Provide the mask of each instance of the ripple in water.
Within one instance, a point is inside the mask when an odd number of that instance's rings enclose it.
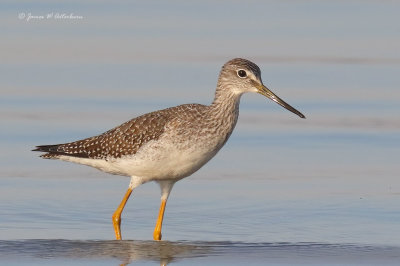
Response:
[[[57,239],[59,240],[20,240],[0,241],[0,256],[4,261],[12,262],[18,259],[26,260],[27,264],[39,264],[44,260],[48,262],[54,261],[74,259],[74,261],[85,260],[85,263],[92,261],[94,263],[100,261],[116,260],[123,265],[127,265],[133,262],[160,262],[162,266],[174,262],[178,263],[182,262],[186,263],[191,262],[213,263],[235,265],[250,262],[257,265],[268,263],[278,263],[282,265],[287,265],[299,263],[314,264],[324,263],[324,265],[343,264],[377,264],[396,265],[400,260],[400,247],[376,246],[345,244],[303,243],[254,243],[232,242],[197,242],[181,241],[175,242],[163,241],[159,242],[153,241],[114,241],[92,240],[83,241]]]

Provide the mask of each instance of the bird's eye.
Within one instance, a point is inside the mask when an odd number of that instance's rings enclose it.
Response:
[[[246,78],[247,76],[247,74],[245,70],[241,69],[237,71],[237,75],[241,78]]]

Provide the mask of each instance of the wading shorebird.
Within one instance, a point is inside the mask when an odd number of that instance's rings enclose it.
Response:
[[[175,182],[192,174],[198,170],[210,160],[219,151],[229,138],[236,124],[239,113],[239,104],[242,93],[254,92],[265,96],[302,118],[306,117],[273,93],[262,82],[260,69],[256,64],[244,59],[236,58],[225,63],[220,71],[214,99],[211,105],[191,104],[186,104],[145,114],[124,123],[100,135],[69,143],[53,145],[44,145],[38,146],[33,150],[47,153],[40,156],[47,159],[57,159],[90,166],[108,173],[131,177],[129,186],[120,204],[112,216],[112,220],[116,239],[121,240],[121,233],[120,228],[122,211],[133,190],[140,185],[150,181],[156,181],[161,187],[161,204],[158,217],[153,235],[154,240],[161,240],[161,231],[164,213],[168,197]]]

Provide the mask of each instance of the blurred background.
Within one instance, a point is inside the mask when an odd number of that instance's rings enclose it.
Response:
[[[305,121],[259,95],[243,95],[241,102],[241,113],[236,129],[227,144],[211,162],[192,176],[177,183],[168,202],[163,231],[163,239],[218,241],[359,243],[375,245],[400,245],[400,148],[400,22],[398,1],[195,1],[138,1],[2,1],[0,12],[0,148],[0,234],[2,239],[113,239],[111,217],[129,183],[129,178],[109,175],[87,167],[37,158],[39,154],[30,151],[35,145],[62,143],[99,134],[143,113],[184,103],[209,104],[212,100],[220,67],[234,57],[248,58],[260,66],[264,83],[279,96],[307,116]],[[122,233],[128,239],[150,239],[160,203],[157,184],[146,184],[135,191],[123,214]]]

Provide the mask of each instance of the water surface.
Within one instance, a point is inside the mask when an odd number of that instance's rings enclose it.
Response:
[[[0,13],[2,28],[0,78],[0,256],[8,265],[33,264],[155,264],[162,263],[200,265],[326,264],[330,265],[355,264],[398,264],[400,241],[400,95],[398,14],[399,4],[394,1],[252,1],[249,5],[236,1],[205,1],[189,4],[183,1],[132,3],[114,1],[112,5],[99,2],[23,2],[5,1]],[[227,60],[239,56],[251,59],[260,66],[264,83],[278,95],[306,115],[307,119],[303,120],[259,95],[244,95],[241,101],[241,112],[236,129],[226,145],[213,160],[192,176],[177,183],[172,192],[166,211],[162,242],[150,241],[159,206],[159,187],[152,182],[136,189],[122,216],[123,242],[115,242],[110,218],[129,184],[129,178],[109,175],[87,167],[61,162],[41,159],[30,150],[36,145],[67,142],[101,133],[142,113],[190,102],[206,104],[211,103],[219,69]],[[28,21],[17,18],[21,12],[41,15],[51,12],[70,12],[85,16],[83,20],[54,20]]]
[[[96,263],[96,265],[108,265],[112,263],[120,263],[126,265],[131,263],[152,264],[159,261],[161,266],[172,263],[176,265],[207,265],[211,264],[226,265],[243,265],[250,261],[252,265],[263,265],[267,264],[286,265],[296,264],[300,261],[307,265],[338,265],[342,264],[361,265],[396,265],[400,258],[400,248],[396,247],[365,246],[345,244],[299,243],[267,243],[219,242],[201,242],[179,241],[174,242],[164,241],[160,242],[150,241],[100,241],[96,240],[86,241],[62,240],[28,240],[0,241],[0,254],[3,258],[3,262],[13,265],[18,259],[18,265],[45,265],[49,262],[64,264],[79,264]]]

